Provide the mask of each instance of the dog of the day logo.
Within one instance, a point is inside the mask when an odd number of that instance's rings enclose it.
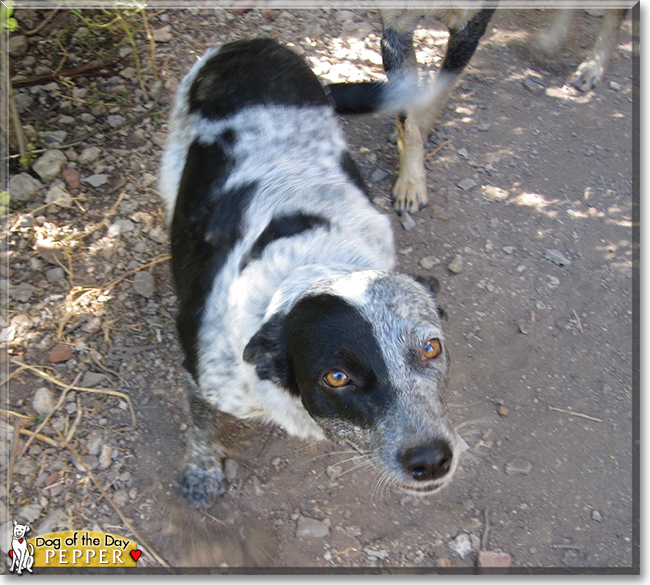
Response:
[[[14,535],[12,539],[12,547],[9,554],[12,565],[9,570],[21,574],[24,569],[33,572],[31,568],[87,568],[91,567],[100,568],[135,568],[143,553],[135,541],[113,534],[95,531],[79,530],[50,533],[33,537],[28,540],[24,535],[29,529],[29,525],[20,525],[14,521]]]

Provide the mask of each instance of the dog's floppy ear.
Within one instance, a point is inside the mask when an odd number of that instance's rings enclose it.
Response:
[[[14,518],[13,523],[15,527],[17,524],[18,524],[16,520]]]
[[[244,349],[243,356],[244,361],[255,366],[255,370],[260,379],[267,379],[277,384],[285,387],[289,387],[289,366],[287,356],[287,348],[285,332],[285,325],[286,317],[276,314],[267,320],[250,340]]]
[[[437,296],[440,291],[441,287],[440,283],[436,277],[417,275],[413,277],[415,281],[424,286],[434,299],[435,300],[438,313],[442,321],[447,321],[447,311],[437,303]]]

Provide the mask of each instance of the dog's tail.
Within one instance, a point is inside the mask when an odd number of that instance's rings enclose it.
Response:
[[[340,114],[365,114],[383,111],[401,111],[414,107],[428,99],[432,88],[430,83],[420,84],[416,75],[406,75],[398,79],[392,79],[388,81],[331,83],[326,86],[329,91],[336,112]]]
[[[29,553],[32,557],[34,554],[34,548],[32,544],[31,543],[27,543],[27,548],[31,547],[31,552]]]

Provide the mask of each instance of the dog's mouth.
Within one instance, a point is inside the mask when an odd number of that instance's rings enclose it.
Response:
[[[431,484],[424,486],[416,486],[405,484],[400,483],[396,484],[396,488],[400,491],[416,495],[428,495],[438,491],[448,482],[441,482],[439,483]]]

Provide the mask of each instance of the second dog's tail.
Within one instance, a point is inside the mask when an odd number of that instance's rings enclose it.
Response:
[[[420,85],[416,76],[407,75],[399,79],[392,79],[388,81],[331,83],[326,86],[334,103],[335,111],[340,114],[365,114],[382,111],[399,111],[411,108],[425,101],[431,89],[431,84]]]

